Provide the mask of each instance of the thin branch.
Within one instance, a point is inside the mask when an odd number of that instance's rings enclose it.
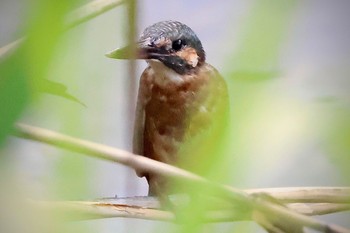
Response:
[[[294,187],[292,188],[280,188],[258,189],[254,189],[246,190],[248,194],[253,194],[266,193],[277,199],[281,202],[286,203],[291,203],[295,202],[304,203],[350,203],[350,188],[338,187]]]
[[[125,1],[122,0],[95,0],[90,2],[79,8],[69,13],[65,19],[64,30],[68,30],[95,17],[120,5]],[[11,53],[13,51],[21,44],[25,41],[26,37],[25,36],[12,42],[0,48],[0,59]]]
[[[68,14],[65,21],[65,29],[69,29],[87,21],[108,11],[120,5],[125,1],[123,0],[94,0]]]
[[[23,38],[20,38],[0,48],[0,60],[7,56],[8,55],[18,47],[25,39],[25,37],[21,37]]]
[[[339,200],[346,195],[350,196],[350,188],[344,187],[289,187],[287,188],[276,188],[254,189],[243,190],[247,193],[256,195],[262,193],[272,197],[279,202],[283,203],[290,208],[302,214],[309,215],[321,215],[350,210],[350,204],[345,197],[343,202]],[[145,208],[160,209],[161,205],[156,197],[142,196],[140,197],[123,197],[103,198],[96,200],[101,203],[135,206],[141,206]],[[176,206],[185,206],[189,205],[190,200],[187,195],[176,194],[169,196],[171,202]],[[214,210],[232,209],[232,207],[227,205],[227,203],[212,198],[207,201],[209,203],[213,203]],[[330,200],[326,202],[321,197],[327,196],[326,195],[330,197]],[[299,198],[295,198],[302,192],[304,192],[305,197]],[[290,201],[292,197],[296,201]],[[289,194],[291,198],[287,198]],[[312,199],[312,202],[308,201]],[[337,202],[332,202],[334,200]]]
[[[140,206],[123,204],[112,204],[104,202],[92,202],[74,201],[52,202],[43,202],[33,201],[34,207],[39,208],[57,213],[63,216],[63,220],[69,220],[67,221],[78,220],[100,219],[107,218],[129,218],[170,222],[176,222],[176,216],[172,212],[160,209],[146,208],[142,205]],[[206,211],[201,218],[202,223],[221,222],[226,222],[248,220],[252,220],[244,215],[227,210],[222,210],[218,211]],[[157,200],[153,200],[151,201],[158,202]]]
[[[345,211],[350,211],[350,204],[336,203],[338,204],[330,203],[314,203],[310,204],[300,203],[291,203],[286,205],[291,209],[296,211],[301,214],[313,216],[314,215],[323,215],[335,213]]]
[[[72,201],[50,202],[32,202],[37,207],[44,208],[53,211],[61,212],[67,218],[64,220],[82,220],[108,218],[131,218],[172,222],[176,221],[175,215],[171,212],[160,209],[160,204],[157,198],[151,197],[131,197],[127,198],[123,198],[103,199],[99,201]],[[321,215],[350,210],[350,204],[340,204],[324,203],[312,204],[294,203],[292,204],[288,204],[288,207],[301,214],[312,215]],[[206,223],[213,222],[226,222],[248,220],[252,220],[250,216],[243,213],[226,209],[218,209],[216,210],[207,210],[201,220]],[[181,203],[178,207],[181,209]]]
[[[40,208],[44,210],[48,210],[60,214],[62,220],[69,220],[67,221],[78,220],[100,219],[103,218],[132,218],[149,220],[168,221],[174,221],[175,219],[174,214],[170,212],[158,209],[144,208],[141,206],[131,206],[123,204],[112,204],[96,202],[80,202],[76,201],[54,202],[44,202],[32,201],[33,206],[36,208]]]
[[[262,198],[251,196],[245,192],[231,187],[211,182],[199,176],[176,167],[153,160],[118,149],[95,143],[71,137],[48,130],[22,124],[17,124],[15,135],[20,137],[50,144],[59,147],[78,152],[88,155],[120,163],[138,170],[143,170],[169,178],[174,178],[181,181],[208,188],[208,190],[215,190],[217,195],[226,200],[252,207],[257,211],[261,212],[270,218],[276,218],[289,223],[307,227],[323,232],[336,232],[349,233],[350,230],[333,225],[328,225],[318,220],[294,212],[278,204]]]
[[[149,159],[145,157],[133,154],[129,152],[119,149],[96,143],[83,140],[65,135],[45,129],[22,124],[17,124],[16,130],[14,133],[16,136],[41,142],[66,149],[84,154],[103,159],[119,163],[133,168],[139,170],[151,171],[160,175],[172,178],[178,178],[187,181],[192,181],[200,183],[206,183],[205,179],[197,175],[164,163]]]

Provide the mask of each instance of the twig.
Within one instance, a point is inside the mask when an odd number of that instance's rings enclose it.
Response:
[[[169,222],[176,222],[176,218],[173,212],[160,209],[146,208],[142,206],[129,205],[125,204],[112,204],[104,202],[62,201],[64,202],[44,202],[32,201],[34,207],[58,213],[63,216],[63,220],[69,220],[67,221],[78,220],[100,219],[107,218],[131,218],[149,220],[153,220]],[[235,213],[231,211],[227,210],[214,211],[212,210],[204,213],[201,221],[205,223],[218,222],[228,222],[233,221],[252,220],[244,216],[240,213]],[[158,204],[157,200],[152,200]]]
[[[300,203],[291,203],[286,205],[290,208],[294,210],[301,214],[313,216],[314,215],[322,215],[340,212],[345,211],[349,211],[350,209],[350,204],[336,203],[338,204],[330,203],[314,203],[310,204]]]
[[[120,5],[125,1],[123,0],[94,0],[68,14],[65,21],[65,29],[69,29],[87,21],[112,9],[119,5]]]
[[[40,208],[61,214],[64,220],[69,220],[67,221],[76,220],[101,219],[102,218],[131,218],[151,220],[166,221],[174,221],[175,219],[174,214],[170,212],[158,209],[144,208],[141,206],[136,206],[121,204],[112,204],[96,202],[80,202],[76,201],[54,202],[45,202],[31,201],[35,208]]]
[[[117,6],[122,4],[125,1],[121,0],[95,0],[90,2],[83,6],[69,13],[65,19],[64,30],[68,30],[99,15],[107,11],[112,9]],[[26,36],[16,40],[0,48],[0,59],[4,57],[17,48],[23,41],[24,43]]]
[[[118,149],[79,139],[60,134],[52,131],[22,124],[18,124],[16,128],[16,135],[23,138],[39,141],[59,147],[104,159],[120,163],[138,170],[144,170],[159,175],[170,178],[175,178],[184,182],[189,182],[194,185],[198,185],[217,191],[216,195],[219,195],[226,200],[252,207],[256,210],[260,211],[270,218],[276,218],[298,226],[307,227],[323,232],[330,232],[349,233],[350,230],[334,225],[328,225],[318,220],[294,212],[280,205],[273,203],[262,198],[255,198],[249,195],[245,192],[231,187],[213,183],[199,176],[173,166],[156,161]]]
[[[160,204],[157,198],[151,197],[130,197],[126,198],[122,198],[102,199],[98,201],[72,201],[50,202],[42,202],[32,201],[35,206],[63,213],[68,218],[65,220],[82,220],[120,217],[143,219],[149,220],[168,221],[172,222],[176,220],[173,213],[160,209]],[[301,214],[314,215],[320,215],[333,213],[348,210],[350,210],[350,204],[342,204],[322,203],[312,204],[294,203],[292,204],[288,204],[288,207]],[[204,222],[227,222],[234,221],[251,220],[250,216],[238,212],[234,212],[231,210],[218,207],[216,210],[206,210],[204,216],[201,220]],[[180,209],[182,204],[177,205],[178,203],[174,202]]]
[[[257,189],[251,189],[243,190],[247,193],[252,194],[263,193],[273,197],[279,202],[284,202],[287,207],[299,213],[307,215],[321,215],[350,210],[350,205],[347,201],[336,203],[326,203],[313,201],[312,203],[302,203],[300,199],[292,203],[291,202],[285,203],[284,201],[287,193],[293,197],[299,194],[301,190],[309,190],[305,193],[305,197],[309,200],[314,199],[318,200],[318,196],[322,196],[332,194],[334,200],[342,196],[350,191],[350,188],[332,187],[294,187],[292,188],[270,188],[255,190]],[[116,204],[145,207],[146,208],[157,209],[162,208],[157,198],[146,196],[140,197],[127,197],[123,198],[119,197],[98,199],[99,203]],[[188,196],[179,194],[169,196],[170,200],[174,205],[179,207],[189,205],[190,200]],[[207,208],[211,210],[223,210],[232,209],[232,207],[227,205],[227,203],[211,198],[206,202],[214,204]]]
[[[138,170],[152,171],[152,173],[155,169],[157,174],[169,177],[191,180],[196,182],[205,183],[206,179],[176,167],[143,157],[144,156],[135,155],[129,152],[119,149],[96,143],[83,140],[65,135],[45,129],[22,124],[17,124],[16,130],[14,133],[16,136],[41,142],[59,147],[84,154],[103,159],[123,164]]]
[[[21,37],[23,38],[20,38],[0,48],[0,60],[4,58],[4,57],[8,55],[18,47],[25,39],[25,37]]]
[[[248,194],[253,194],[266,193],[277,199],[282,202],[287,203],[299,202],[300,203],[350,203],[350,188],[338,187],[295,187],[291,188],[280,188],[258,189],[254,189],[246,190]]]

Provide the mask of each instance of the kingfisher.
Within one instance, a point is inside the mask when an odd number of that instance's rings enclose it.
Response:
[[[146,60],[148,66],[143,72],[140,78],[134,125],[133,146],[133,153],[144,156],[162,162],[180,167],[204,176],[215,172],[214,168],[218,157],[215,147],[221,142],[220,138],[227,127],[229,108],[229,100],[226,82],[215,68],[206,62],[206,55],[201,42],[192,29],[181,22],[169,20],[156,23],[146,28],[134,46],[135,54],[130,53],[130,46],[114,50],[106,54],[107,57],[118,59],[141,59]],[[136,171],[139,177],[146,177],[149,185],[149,195],[159,196],[167,190],[172,189],[167,181],[163,178],[145,171]]]

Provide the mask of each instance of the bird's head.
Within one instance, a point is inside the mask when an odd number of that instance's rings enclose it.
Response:
[[[161,21],[146,28],[135,46],[136,51],[134,55],[130,53],[130,46],[115,50],[105,55],[108,57],[118,59],[128,59],[132,58],[149,60],[157,62],[160,62],[180,75],[192,73],[205,62],[205,54],[201,42],[191,28],[186,25],[176,21]]]

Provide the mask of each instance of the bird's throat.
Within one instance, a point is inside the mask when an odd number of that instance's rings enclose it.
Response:
[[[160,86],[175,85],[181,85],[185,80],[185,76],[177,73],[173,70],[170,68],[166,66],[161,62],[157,60],[151,59],[153,60],[148,60],[148,62],[154,73],[155,82]]]

